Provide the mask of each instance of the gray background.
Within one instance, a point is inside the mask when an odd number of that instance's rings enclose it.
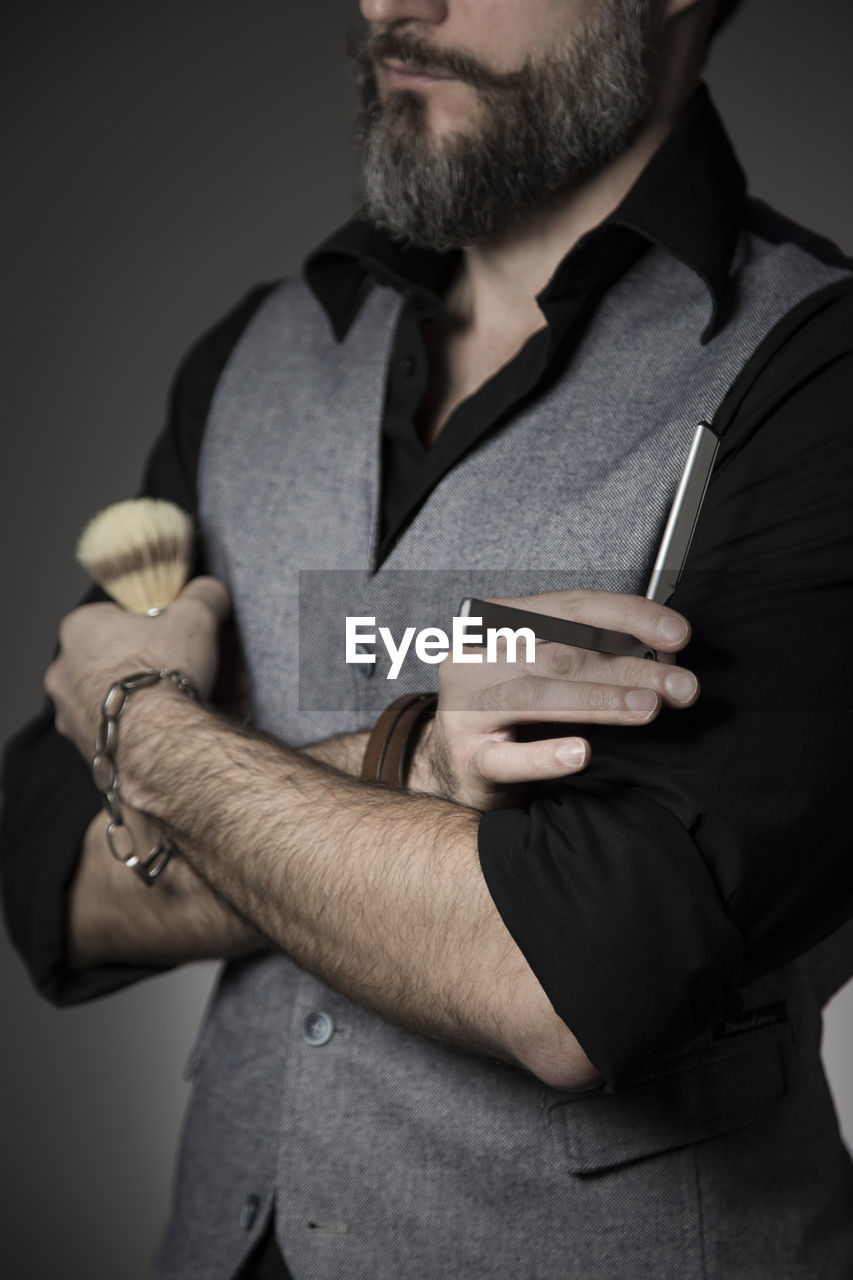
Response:
[[[134,492],[143,456],[161,419],[169,376],[188,344],[254,282],[295,270],[306,250],[348,215],[355,181],[347,134],[352,99],[342,41],[356,0],[183,0],[131,5],[124,0],[5,0],[0,9],[5,177],[2,247],[6,331],[3,336],[2,580],[6,582],[0,738],[36,707],[56,623],[84,588],[71,553],[80,526],[96,508]],[[31,993],[18,959],[1,943],[4,1046],[2,1054],[2,1265],[19,1280],[140,1278],[165,1213],[173,1152],[185,1096],[180,1073],[213,972],[207,965],[185,970],[82,1009],[56,1013]],[[845,0],[751,0],[715,55],[708,76],[758,193],[853,250],[853,172],[849,160],[853,105],[848,63],[853,40],[853,7]],[[848,1142],[853,1142],[853,986],[830,1009],[825,1051]]]

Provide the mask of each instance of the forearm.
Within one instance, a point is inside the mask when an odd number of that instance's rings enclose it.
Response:
[[[206,884],[182,857],[173,857],[154,887],[148,886],[112,856],[107,844],[105,815],[95,817],[85,835],[68,902],[68,964],[75,971],[102,964],[165,965],[243,955],[270,946],[270,942],[241,917]],[[156,843],[156,828],[139,815],[124,815],[140,845]]]
[[[68,964],[74,970],[112,963],[168,965],[213,958],[229,958],[272,946],[270,942],[235,911],[180,857],[174,857],[152,890],[111,855],[107,844],[105,815],[98,815],[88,827],[69,895],[68,914]],[[302,748],[307,756],[357,776],[359,772],[368,734],[364,733],[333,738]],[[125,814],[140,847],[152,847],[157,838],[157,826],[138,814]]]
[[[478,813],[426,796],[411,796],[362,783],[267,740],[247,734],[161,688],[144,693],[125,727],[123,781],[133,802],[170,828],[198,873],[273,942],[302,965],[355,1000],[424,1034],[527,1066],[542,1077],[566,1087],[584,1087],[596,1076],[570,1032],[555,1014],[496,911],[480,874],[476,845]]]
[[[361,771],[362,763],[369,735],[366,731],[352,734],[342,735],[308,745],[300,749],[302,754],[319,763],[324,764],[357,778]]]

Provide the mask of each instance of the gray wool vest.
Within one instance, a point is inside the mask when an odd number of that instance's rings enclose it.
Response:
[[[723,1040],[703,1035],[623,1092],[561,1094],[519,1070],[429,1041],[360,1008],[278,954],[226,965],[188,1068],[195,1084],[179,1157],[172,1216],[153,1267],[156,1280],[227,1280],[235,1276],[275,1207],[276,1235],[294,1280],[432,1280],[479,1277],[495,1280],[827,1277],[853,1275],[853,1180],[819,1062],[820,1006],[834,981],[823,949],[745,989],[745,1007],[785,1004],[786,1017]],[[245,648],[257,724],[293,745],[364,727],[400,692],[427,684],[422,666],[391,685],[382,653],[374,671],[344,663],[343,615],[373,615],[391,627],[447,625],[462,595],[512,595],[584,585],[641,593],[696,422],[713,417],[737,373],[780,318],[800,300],[843,275],[797,247],[743,234],[733,267],[737,306],[711,342],[699,344],[710,306],[705,284],[663,250],[651,249],[607,295],[558,382],[446,474],[376,572],[381,421],[388,360],[402,299],[392,289],[374,285],[344,342],[337,341],[319,304],[299,278],[276,289],[255,315],[223,374],[207,425],[200,471],[200,512],[212,570],[229,584]],[[779,1144],[802,1152],[791,1184],[773,1181]]]

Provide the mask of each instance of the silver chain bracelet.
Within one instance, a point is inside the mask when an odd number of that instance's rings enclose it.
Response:
[[[174,852],[174,847],[165,833],[161,833],[157,843],[144,858],[137,855],[135,838],[124,822],[119,796],[120,784],[115,755],[118,743],[118,722],[131,694],[166,679],[172,681],[179,690],[196,701],[200,700],[197,690],[185,675],[174,669],[146,669],[112,683],[104,699],[96,739],[96,752],[92,765],[94,783],[102,797],[104,809],[108,817],[107,840],[113,856],[137,874],[145,884],[153,885]]]

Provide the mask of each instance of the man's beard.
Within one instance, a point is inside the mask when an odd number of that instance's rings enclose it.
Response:
[[[472,245],[495,237],[578,181],[602,169],[625,150],[648,108],[651,76],[647,0],[600,0],[591,16],[577,31],[566,51],[526,63],[518,73],[494,74],[462,52],[433,50],[429,44],[389,30],[358,40],[351,51],[357,63],[361,102],[357,124],[362,153],[362,215],[390,234],[418,246],[442,251]],[[415,91],[392,91],[384,103],[380,100],[374,69],[376,59],[394,58],[457,77],[476,90],[478,126],[437,139],[431,136],[426,98]]]

